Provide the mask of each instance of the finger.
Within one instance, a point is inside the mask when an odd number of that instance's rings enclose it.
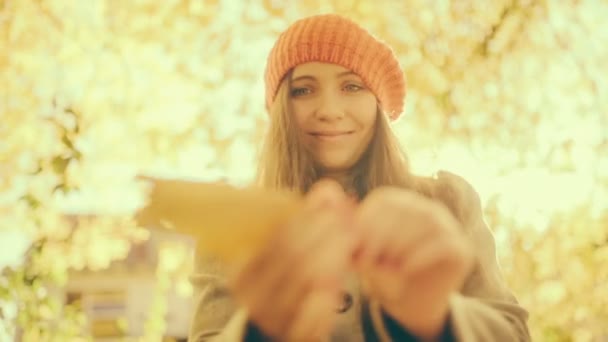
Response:
[[[316,286],[330,286],[343,279],[346,275],[350,266],[350,256],[353,244],[346,238],[341,237],[337,234],[331,234],[335,236],[330,236],[319,242],[319,246],[310,252],[309,258],[304,264],[296,276],[296,279],[305,279],[314,281]]]
[[[326,220],[318,225],[326,232],[321,239],[306,253],[305,259],[298,263],[291,263],[291,271],[282,283],[297,284],[303,289],[324,290],[336,292],[341,288],[350,266],[350,256],[355,245],[355,239],[346,232],[342,230],[330,229],[334,224],[340,224],[340,217],[330,216]],[[287,291],[283,295],[283,299],[285,303],[293,302],[301,296],[301,292]]]
[[[308,208],[320,208],[329,205],[335,205],[348,200],[348,199],[341,185],[333,180],[323,179],[314,184],[311,188],[306,197],[306,204]]]
[[[322,236],[321,232],[316,229],[311,229],[306,231],[302,230],[299,239],[295,242],[288,236],[279,236],[272,239],[253,260],[244,265],[241,270],[237,272],[232,285],[237,299],[250,310],[253,316],[263,315],[260,311],[264,311],[265,316],[272,315],[273,309],[296,305],[298,294],[306,289],[298,283],[291,283],[289,287],[283,287],[285,279],[289,277],[289,270],[299,263],[308,250],[312,248]],[[293,292],[297,294],[290,296],[292,299],[287,303],[282,299],[286,292]],[[268,302],[273,302],[277,304],[267,311],[265,307]]]
[[[335,306],[336,298],[334,293],[327,291],[317,291],[309,294],[304,302],[295,319],[290,326],[287,337],[289,341],[311,341],[324,340],[326,336],[330,334],[335,318],[335,314],[333,310]]]
[[[379,260],[380,255],[384,245],[386,245],[388,239],[390,239],[390,233],[384,230],[388,227],[382,226],[378,226],[373,235],[367,238],[363,243],[364,245],[360,252],[358,262],[357,261],[358,267],[362,270],[369,270],[374,268],[376,264]]]
[[[455,242],[446,238],[435,238],[437,239],[432,239],[428,242],[423,244],[413,252],[403,264],[402,269],[405,274],[409,276],[413,276],[422,272],[433,271],[443,264],[451,261],[450,258],[455,254],[449,252]]]
[[[401,299],[407,294],[407,279],[400,273],[386,269],[376,269],[366,274],[366,283],[368,294],[383,303],[402,302]]]
[[[286,270],[289,268],[283,265],[274,267],[270,266],[265,268],[263,273],[254,274],[250,273],[248,277],[242,281],[240,290],[236,298],[242,305],[248,309],[251,319],[264,330],[272,334],[281,334],[283,330],[287,328],[288,324],[292,321],[297,310],[300,306],[307,293],[311,292],[312,284],[300,281],[294,281],[293,277]]]
[[[314,286],[331,287],[337,287],[339,282],[345,277],[350,265],[350,256],[355,245],[355,239],[344,231],[332,229],[327,227],[323,236],[308,251],[303,262],[297,263],[302,266],[292,277],[291,281],[298,282],[313,282]],[[325,224],[331,226],[338,223],[333,223],[336,218],[329,217]],[[297,264],[291,264],[292,268]]]
[[[268,293],[274,294],[274,296],[267,297],[268,299],[259,306],[263,310],[267,313],[266,318],[277,327],[279,336],[283,336],[296,317],[305,300],[307,294],[311,292],[313,288],[312,284],[308,282],[295,282],[283,281],[281,285],[274,288],[274,290]]]
[[[420,209],[418,219],[429,233],[420,243],[418,248],[412,248],[409,255],[405,256],[406,263],[403,266],[405,271],[409,273],[415,273],[421,270],[450,260],[450,255],[455,256],[465,248],[462,232],[458,229],[459,225],[456,219],[451,215],[447,209],[434,203],[427,203],[430,204]]]
[[[286,264],[293,263],[312,246],[320,240],[325,232],[322,227],[325,221],[329,220],[332,214],[331,210],[327,207],[319,209],[309,207],[302,210],[289,222],[280,227],[256,257],[244,267],[244,272],[240,272],[242,276],[253,275],[258,275],[263,272],[268,266],[268,261],[271,261],[275,268],[281,264]]]
[[[288,251],[282,253],[298,257],[304,254],[310,254],[310,249],[319,244],[319,242],[325,240],[329,237],[338,237],[342,240],[335,242],[342,244],[355,244],[354,239],[358,236],[347,229],[347,225],[351,222],[352,212],[352,208],[340,204],[336,206],[326,207],[314,210],[306,210],[299,215],[289,227],[281,238],[284,239],[280,244],[285,246]]]
[[[342,228],[350,231],[354,231],[354,215],[357,204],[350,198],[346,194],[340,184],[332,180],[324,179],[314,184],[311,190],[308,194],[305,202],[306,204],[304,209],[299,216],[301,220],[316,214],[320,210],[332,210],[346,222],[335,227],[336,228]]]
[[[321,232],[317,229],[311,229],[296,242],[281,241],[281,243],[271,244],[267,247],[264,254],[259,256],[249,267],[240,274],[238,293],[242,302],[247,306],[254,317],[263,316],[270,320],[287,323],[291,318],[291,313],[300,303],[304,293],[310,290],[311,284],[305,280],[300,281],[292,275],[297,271],[298,265],[302,263],[311,250],[318,244],[322,237]],[[267,303],[274,303],[269,307]]]
[[[356,261],[359,266],[368,267],[372,264],[372,259],[376,254],[387,237],[388,233],[387,231],[390,218],[385,215],[384,217],[379,217],[378,213],[382,212],[375,202],[365,202],[359,209],[355,215],[355,230],[361,235],[361,245],[358,249],[356,255]]]
[[[405,263],[412,254],[416,252],[416,249],[433,239],[437,238],[432,231],[419,224],[415,224],[399,228],[391,238],[387,239],[384,246],[376,260],[376,266],[382,269],[386,269],[392,272],[399,271],[402,267],[403,263]]]
[[[403,223],[404,218],[397,215],[391,215],[389,213],[383,217],[378,216],[376,223],[372,226],[368,227],[368,232],[364,234],[361,240],[361,246],[357,252],[355,261],[361,269],[369,269],[381,265],[388,266],[398,264],[403,256],[418,241],[426,235],[425,231],[416,226],[413,227]]]
[[[448,231],[443,227],[446,223],[441,212],[437,212],[434,203],[415,197],[404,196],[401,200],[406,202],[397,203],[397,207],[389,205],[388,214],[383,212],[383,216],[378,214],[373,228],[368,228],[365,246],[366,251],[361,253],[368,263],[372,262],[376,264],[393,267],[398,267],[408,254],[425,240],[431,237],[438,238]],[[368,236],[372,234],[384,235],[375,239]],[[370,222],[375,222],[370,216],[362,219]],[[373,214],[371,210],[367,210],[367,215]]]
[[[318,282],[324,282],[323,287],[338,288],[340,279],[348,264],[350,249],[354,244],[345,239],[343,231],[329,229],[337,225],[342,224],[339,217],[329,210],[325,210],[312,217],[308,218],[308,222],[300,223],[299,236],[293,236],[282,242],[282,247],[273,248],[269,246],[267,254],[260,257],[258,263],[243,273],[247,276],[239,281],[245,287],[240,290],[242,299],[247,305],[254,316],[263,316],[274,321],[288,323],[292,318],[293,312],[299,305],[304,293],[316,286],[321,286]],[[274,304],[269,311],[267,305],[270,301]]]
[[[386,246],[390,239],[394,238],[395,229],[404,225],[402,211],[401,207],[404,207],[402,193],[390,188],[388,189],[378,189],[371,193],[359,208],[355,216],[356,229],[360,231],[363,241],[363,246],[359,252],[359,256],[363,266],[369,267],[374,264],[381,252]]]
[[[280,298],[276,298],[278,310],[287,314],[286,320],[287,324],[294,320],[294,308],[299,308],[305,296],[303,292],[320,290],[337,292],[340,287],[340,282],[345,276],[349,261],[350,250],[355,246],[348,238],[343,230],[332,228],[343,223],[340,217],[329,210],[318,214],[310,219],[309,226],[303,226],[302,229],[310,229],[315,231],[314,239],[310,240],[306,249],[301,249],[298,255],[293,255],[293,259],[287,263],[283,279],[279,279],[273,293],[281,293]],[[290,289],[281,288],[287,285]]]

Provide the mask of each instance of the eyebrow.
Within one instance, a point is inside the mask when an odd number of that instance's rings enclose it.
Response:
[[[353,75],[359,77],[355,72],[348,70],[349,71],[344,71],[337,74],[336,75],[337,78],[340,78],[346,76]],[[317,79],[313,76],[309,75],[303,75],[292,79],[292,82],[305,79],[313,80],[313,81]]]

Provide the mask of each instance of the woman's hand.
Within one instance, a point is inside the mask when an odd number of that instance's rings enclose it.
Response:
[[[370,296],[379,301],[384,312],[410,333],[421,338],[435,338],[443,331],[449,311],[449,296],[459,290],[471,269],[474,259],[470,245],[459,224],[446,207],[411,191],[394,188],[379,188],[370,193],[357,210],[355,217],[355,224],[361,235],[362,243],[355,256],[355,262]]]
[[[314,340],[327,338],[331,332],[339,301],[343,279],[352,265],[351,257],[356,243],[353,234],[349,232],[353,211],[341,187],[336,183],[321,180],[311,191],[306,199],[305,208],[282,228],[278,229],[278,233],[263,250],[237,272],[232,280],[232,290],[237,301],[248,309],[250,319],[265,335],[281,340]]]

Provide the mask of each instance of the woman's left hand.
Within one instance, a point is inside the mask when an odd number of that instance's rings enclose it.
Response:
[[[473,265],[474,257],[468,240],[458,222],[446,207],[438,203],[411,191],[390,187],[377,189],[370,193],[361,204],[355,215],[355,224],[361,235],[361,245],[355,255],[355,262],[369,296],[380,302],[383,311],[410,333],[424,339],[433,339],[440,335],[446,324],[449,311],[449,298],[451,294],[460,290]]]

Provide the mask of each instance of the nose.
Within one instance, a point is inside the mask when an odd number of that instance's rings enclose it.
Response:
[[[330,121],[339,120],[344,117],[344,111],[343,107],[340,102],[339,96],[328,90],[326,90],[321,94],[316,112],[316,116],[319,120],[326,121]]]

